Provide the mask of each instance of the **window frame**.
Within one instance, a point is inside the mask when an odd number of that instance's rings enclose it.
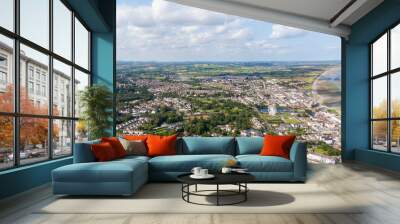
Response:
[[[12,73],[14,81],[14,87],[13,112],[0,112],[0,116],[10,116],[13,120],[13,166],[10,167],[0,168],[0,172],[3,171],[45,162],[50,160],[68,157],[73,155],[75,139],[75,126],[80,117],[75,117],[75,108],[71,107],[71,116],[53,116],[53,59],[63,63],[71,67],[71,83],[75,83],[75,68],[89,76],[89,81],[88,85],[91,86],[92,82],[92,73],[91,69],[92,61],[91,53],[92,45],[91,43],[92,31],[75,10],[64,0],[59,0],[67,9],[71,11],[71,16],[70,20],[71,24],[71,58],[68,59],[54,52],[53,37],[53,24],[54,19],[53,14],[53,0],[48,0],[49,4],[49,47],[48,49],[27,39],[20,35],[20,0],[13,0],[14,19],[14,30],[12,31],[0,26],[0,34],[13,40],[14,47],[12,56],[13,58]],[[48,99],[48,113],[45,115],[21,113],[20,108],[20,45],[22,44],[48,56],[49,60],[48,67],[48,81],[46,90]],[[31,163],[21,164],[20,157],[20,119],[25,117],[30,118],[43,118],[47,119],[48,125],[47,147],[48,153],[48,157],[40,161]],[[54,157],[53,152],[53,121],[64,120],[71,121],[71,154]],[[89,66],[87,70],[75,63],[75,18],[81,23],[88,32],[88,58]],[[75,102],[75,90],[74,85],[71,85],[72,99],[72,106]],[[31,78],[28,72],[26,75],[28,81]],[[36,69],[34,72],[34,80],[36,80]]]
[[[374,151],[385,152],[393,154],[400,154],[400,152],[396,152],[392,151],[392,121],[400,121],[400,117],[392,117],[392,111],[391,84],[392,76],[399,72],[400,72],[400,67],[395,68],[391,69],[391,30],[400,25],[399,21],[392,25],[374,39],[368,44],[369,50],[369,149]],[[373,81],[382,77],[386,77],[387,93],[387,103],[386,107],[387,112],[385,118],[373,118]],[[387,36],[387,64],[387,68],[385,72],[379,74],[373,75],[373,44],[386,34]],[[386,150],[381,150],[374,148],[373,123],[377,121],[387,121],[387,129]]]

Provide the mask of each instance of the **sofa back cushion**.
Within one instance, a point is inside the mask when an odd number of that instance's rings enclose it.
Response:
[[[140,140],[127,140],[123,138],[121,138],[119,139],[126,152],[127,155],[133,155],[142,156],[146,156],[147,154],[147,149],[145,144],[146,143]]]
[[[148,156],[153,157],[157,156],[170,155],[176,155],[177,151],[176,149],[176,145],[177,135],[166,136],[152,135],[148,135],[148,137],[146,141],[147,142],[148,152]]]
[[[119,139],[120,138],[114,137],[103,137],[102,139],[101,137],[101,142],[104,143],[106,142],[110,144],[112,147],[114,151],[117,158],[122,158],[126,156],[127,154],[124,148]],[[93,149],[92,150],[93,152]]]
[[[146,142],[148,135],[126,135],[122,136],[124,139],[132,141],[140,140],[141,141]]]
[[[293,144],[295,140],[296,136],[291,135],[287,136],[268,135],[264,135],[264,144],[260,154],[262,156],[278,156],[283,157],[287,159],[290,159],[290,151]]]
[[[102,142],[98,144],[93,144],[91,145],[91,149],[96,159],[96,161],[102,162],[109,161],[119,158],[117,154],[117,152],[113,147],[110,142]]]
[[[254,154],[258,154],[260,153],[262,148],[263,148],[263,144],[264,138],[262,137],[236,137],[236,155]]]
[[[74,147],[73,160],[74,163],[81,163],[94,162],[97,160],[96,159],[92,151],[91,150],[91,145],[94,144],[98,144],[102,141],[98,140],[93,140],[95,141],[90,141],[78,143],[75,143]]]
[[[181,144],[181,153],[190,155],[207,154],[218,154],[235,155],[235,146],[233,137],[183,137]]]

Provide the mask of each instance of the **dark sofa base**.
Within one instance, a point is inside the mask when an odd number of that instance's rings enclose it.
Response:
[[[132,184],[129,182],[104,182],[100,183],[94,182],[96,183],[84,182],[53,182],[53,194],[77,195],[109,195],[107,196],[116,195],[131,195],[135,193],[144,183],[138,185],[137,189],[132,189]]]
[[[250,174],[254,175],[256,179],[256,182],[305,182],[306,178],[296,177],[293,176],[293,172],[250,172]],[[154,182],[176,182],[177,180],[177,176],[181,175],[182,174],[189,173],[187,172],[150,172],[149,175],[149,181]]]

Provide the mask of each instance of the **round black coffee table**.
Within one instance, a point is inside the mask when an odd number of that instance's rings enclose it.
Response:
[[[255,180],[254,176],[250,174],[237,173],[221,174],[223,173],[212,174],[216,176],[211,179],[194,179],[190,177],[191,173],[188,174],[185,174],[177,176],[177,180],[182,183],[182,199],[189,203],[201,205],[215,205],[219,206],[228,205],[232,205],[244,202],[247,200],[247,194],[249,190],[246,184]],[[216,204],[205,204],[194,202],[190,200],[190,196],[216,197]],[[234,196],[240,196],[239,200],[229,203],[221,203],[221,197],[231,197]],[[213,190],[198,190],[197,185],[215,185],[217,189]],[[228,190],[220,189],[220,185],[234,185],[238,186],[238,190]],[[190,192],[190,186],[195,186],[195,190]],[[215,194],[205,194],[210,192],[215,192]]]

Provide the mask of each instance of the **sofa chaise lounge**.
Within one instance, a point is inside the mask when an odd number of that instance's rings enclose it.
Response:
[[[142,186],[149,181],[153,182],[176,181],[176,177],[181,174],[190,172],[193,167],[199,166],[208,169],[212,172],[217,172],[230,160],[236,160],[242,168],[247,168],[249,172],[255,176],[257,182],[304,182],[306,178],[307,163],[306,154],[306,143],[296,142],[291,146],[290,159],[273,156],[259,156],[263,143],[263,137],[184,137],[177,140],[176,149],[178,155],[160,156],[151,158],[146,156],[128,156],[121,159],[104,162],[96,162],[90,146],[100,141],[94,141],[76,144],[72,164],[57,168],[52,173],[53,194],[82,195],[132,195]]]

